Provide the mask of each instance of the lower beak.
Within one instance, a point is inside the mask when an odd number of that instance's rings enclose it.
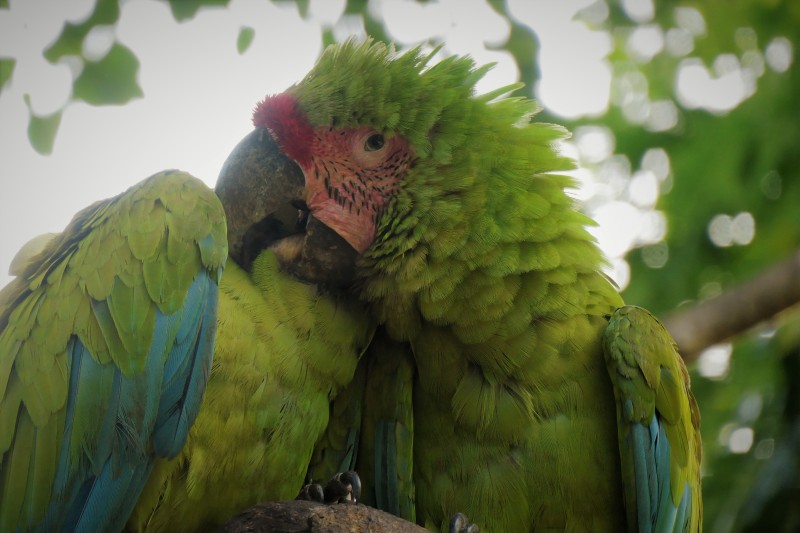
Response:
[[[349,285],[354,276],[357,253],[345,240],[314,217],[305,207],[305,179],[299,166],[282,152],[267,130],[257,127],[237,145],[222,167],[215,190],[224,207],[227,219],[229,256],[242,268],[249,270],[253,260],[267,248],[274,250],[286,270],[303,280],[335,286]]]

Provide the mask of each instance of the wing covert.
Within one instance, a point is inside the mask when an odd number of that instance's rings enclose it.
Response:
[[[225,219],[221,204],[212,191],[197,179],[178,171],[166,171],[146,179],[119,196],[93,204],[76,215],[64,231],[23,250],[13,264],[18,275],[0,294],[0,530],[95,530],[122,527],[150,471],[155,455],[174,456],[184,443],[188,429],[196,416],[210,370],[216,324],[217,288],[227,254]]]
[[[701,454],[698,407],[690,389],[688,372],[670,335],[656,318],[645,310],[634,306],[627,306],[619,309],[611,316],[603,337],[604,352],[617,403],[617,417],[623,487],[630,531],[699,531],[702,525],[702,508],[699,467]]]

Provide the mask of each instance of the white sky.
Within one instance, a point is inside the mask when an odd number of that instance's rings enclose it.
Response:
[[[119,24],[95,35],[92,43],[101,55],[114,37],[133,51],[140,61],[139,81],[145,96],[126,105],[97,107],[71,102],[64,112],[52,154],[44,157],[33,150],[27,137],[28,112],[22,96],[29,93],[33,109],[42,115],[58,110],[70,96],[72,73],[66,64],[52,66],[40,54],[57,37],[65,20],[80,21],[91,12],[94,0],[72,0],[55,4],[47,0],[11,0],[9,10],[0,10],[0,56],[18,59],[13,76],[0,98],[0,286],[11,279],[5,275],[15,253],[26,241],[42,233],[61,231],[75,213],[96,200],[112,196],[159,170],[173,167],[188,171],[213,186],[222,163],[235,144],[251,130],[250,115],[257,100],[290,86],[310,68],[321,48],[321,23],[338,21],[344,1],[312,0],[310,21],[301,20],[293,8],[280,8],[264,0],[232,0],[229,9],[203,9],[190,21],[177,24],[165,3],[149,0],[128,0],[123,6]],[[480,42],[499,43],[507,36],[508,26],[481,1],[451,0],[425,7],[404,2],[385,0],[371,7],[386,19],[388,30],[399,43],[412,43],[433,34],[444,35],[449,53],[472,53],[479,62],[500,61],[482,86],[486,89],[517,80],[517,69],[507,54],[485,51]],[[601,62],[597,44],[579,38],[565,50],[557,39],[569,38],[570,32],[587,32],[569,19],[585,2],[542,1],[538,2],[511,1],[511,8],[520,19],[536,21],[544,41],[543,51],[560,49],[561,70],[544,66],[551,87],[569,87],[569,93],[558,99],[557,89],[543,89],[554,93],[547,103],[567,114],[602,110],[607,101],[608,79],[593,85],[564,81],[563,73],[586,71],[577,62]],[[242,25],[256,29],[253,43],[242,56],[236,52],[236,38]],[[347,21],[339,21],[336,36],[364,31]]]
[[[294,6],[277,7],[267,0],[232,0],[228,9],[203,9],[190,21],[176,23],[165,1],[125,0],[118,25],[99,29],[84,44],[84,54],[102,57],[115,39],[131,49],[140,61],[139,81],[145,96],[122,106],[93,107],[79,102],[67,104],[51,156],[42,156],[34,151],[27,137],[28,111],[23,96],[30,95],[31,107],[40,115],[60,110],[70,95],[73,73],[68,62],[51,66],[41,53],[58,35],[65,21],[81,21],[91,13],[95,0],[10,0],[10,10],[0,10],[0,56],[18,60],[10,83],[0,94],[0,287],[8,282],[7,268],[19,247],[36,235],[61,231],[76,212],[95,201],[118,194],[135,183],[162,169],[178,168],[191,173],[213,186],[222,163],[235,144],[251,130],[250,114],[255,104],[266,95],[281,91],[306,74],[321,50],[321,26],[332,25],[337,39],[365,33],[359,22],[342,17],[345,0],[310,0],[310,20],[301,20]],[[536,95],[551,112],[567,117],[603,114],[612,99],[630,119],[654,130],[673,126],[678,112],[673,101],[648,102],[645,82],[634,75],[612,82],[606,56],[612,49],[611,37],[572,19],[577,11],[590,5],[592,0],[507,0],[511,14],[534,29],[542,44],[537,59],[542,75]],[[655,151],[664,173],[644,162],[630,162],[613,154],[613,133],[602,128],[576,132],[575,155],[599,167],[575,173],[584,186],[576,195],[583,200],[592,199],[589,210],[599,220],[598,239],[615,264],[614,276],[624,287],[628,273],[622,255],[635,244],[660,240],[666,230],[663,215],[654,210],[661,182],[670,179],[668,154]],[[487,6],[485,0],[442,0],[424,5],[402,0],[370,0],[370,11],[383,19],[390,36],[403,48],[435,35],[446,43],[445,53],[472,54],[478,63],[498,62],[478,88],[485,91],[517,80],[517,68],[509,54],[485,49],[506,41],[509,24]],[[687,57],[676,83],[682,105],[725,112],[754,91],[754,80],[763,70],[764,61],[758,50],[748,50],[739,62],[736,56],[723,57],[712,73]],[[701,14],[688,8],[676,8],[676,27],[663,30],[646,23],[652,15],[652,0],[625,0],[630,18],[642,23],[627,42],[644,62],[663,49],[685,56],[692,51],[694,37],[706,30]],[[784,71],[792,64],[791,45],[776,39],[764,56],[773,70]],[[242,56],[236,50],[237,35],[244,25],[255,29],[255,40]],[[603,18],[603,4],[594,4],[595,16]]]

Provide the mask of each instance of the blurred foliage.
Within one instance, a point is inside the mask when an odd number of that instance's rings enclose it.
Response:
[[[243,26],[240,30],[237,39],[237,50],[239,54],[245,53],[252,43],[255,35],[255,30],[251,27]]]
[[[520,79],[526,83],[520,91],[525,97],[534,98],[533,89],[539,78],[539,72],[537,64],[537,54],[539,49],[538,40],[534,31],[528,26],[513,18],[509,13],[505,0],[488,0],[488,4],[499,14],[505,18],[510,23],[510,32],[508,40],[503,47],[494,49],[503,49],[510,53],[514,59],[520,75]]]
[[[66,23],[63,28],[57,40],[45,50],[44,55],[51,63],[55,63],[60,59],[66,56],[82,57],[84,41],[89,33],[96,27],[115,24],[119,20],[120,12],[120,7],[117,0],[97,0],[92,14],[85,20],[79,23]]]
[[[675,126],[660,132],[626,116],[624,104],[614,103],[600,119],[574,121],[566,126],[601,125],[613,132],[616,154],[624,155],[636,170],[648,149],[662,148],[669,157],[672,177],[664,184],[657,208],[665,213],[668,231],[662,245],[669,258],[660,268],[648,268],[644,255],[649,247],[634,250],[626,256],[631,268],[631,281],[625,292],[625,299],[664,314],[686,302],[712,296],[795,252],[800,240],[800,142],[800,72],[794,64],[786,72],[774,72],[764,62],[767,47],[777,38],[789,39],[795,59],[800,38],[800,4],[790,0],[655,2],[654,18],[641,24],[631,20],[621,3],[610,3],[608,18],[595,28],[608,30],[615,41],[610,59],[615,85],[619,80],[645,79],[643,102],[672,101],[678,114]],[[704,481],[705,529],[712,532],[735,531],[800,531],[800,385],[800,319],[791,312],[734,343],[728,373],[713,380],[693,372],[693,387],[701,409],[704,446]],[[755,93],[726,113],[684,108],[676,88],[677,72],[687,58],[698,58],[712,73],[719,70],[719,57],[736,58],[741,66],[762,59],[762,69],[755,69]],[[675,29],[686,8],[693,8],[704,20],[705,31],[694,37],[691,52],[674,55],[664,50],[647,60],[639,59],[629,45],[630,36],[640,25],[657,26],[663,34]],[[717,214],[733,215],[750,212],[755,222],[754,239],[747,245],[718,246],[709,238],[709,225]]]
[[[615,47],[610,59],[615,81],[639,72],[645,77],[647,101],[670,100],[679,112],[676,126],[660,132],[629,120],[620,105],[614,105],[599,119],[568,124],[572,129],[585,124],[604,125],[614,133],[617,154],[624,154],[635,169],[648,149],[660,147],[670,156],[671,177],[656,206],[665,213],[668,229],[665,240],[668,261],[659,269],[647,267],[645,247],[627,255],[632,279],[625,292],[626,299],[663,314],[685,302],[711,296],[767,268],[772,263],[793,253],[800,242],[800,140],[800,71],[794,64],[785,72],[775,72],[765,65],[754,81],[756,92],[726,114],[682,107],[676,91],[677,70],[688,57],[699,59],[712,73],[719,69],[719,58],[736,59],[741,66],[766,57],[766,50],[776,37],[789,39],[796,64],[800,30],[800,4],[791,0],[655,2],[655,16],[645,24],[658,26],[664,34],[678,25],[678,9],[694,8],[705,23],[705,31],[694,37],[692,49],[684,56],[662,52],[645,62],[630,54],[627,39],[639,25],[628,17],[621,3],[610,4],[609,17],[599,26],[611,32]],[[790,313],[735,342],[727,374],[714,381],[694,373],[692,384],[701,409],[704,447],[704,498],[706,531],[800,531],[800,387],[800,319]],[[709,238],[709,225],[717,214],[732,215],[749,212],[755,221],[755,236],[748,245],[718,246]]]
[[[133,52],[119,43],[115,43],[107,54],[101,59],[97,61],[86,62],[80,74],[73,82],[73,98],[81,100],[94,105],[123,104],[134,98],[143,96],[143,92],[136,81],[136,73],[140,64]]]
[[[708,1],[655,3],[655,17],[645,24],[656,25],[665,33],[677,26],[677,8],[694,8],[705,22],[705,32],[694,37],[692,50],[685,56],[658,53],[649,61],[638,60],[626,44],[637,25],[619,4],[610,5],[609,16],[601,26],[611,32],[615,46],[610,60],[615,81],[640,73],[646,81],[646,101],[669,100],[677,105],[677,125],[661,132],[629,119],[621,105],[613,105],[600,119],[566,124],[573,129],[584,124],[603,125],[613,132],[617,154],[625,155],[635,169],[648,149],[660,147],[670,156],[671,177],[656,206],[665,213],[668,229],[665,240],[668,261],[660,268],[649,268],[645,259],[647,248],[635,250],[626,256],[631,268],[631,282],[625,292],[625,299],[664,314],[685,302],[713,295],[753,275],[794,252],[800,240],[800,153],[796,148],[800,140],[800,72],[794,64],[786,72],[775,72],[766,64],[754,80],[756,92],[725,114],[682,107],[676,89],[677,72],[686,57],[697,58],[712,72],[719,69],[719,57],[736,58],[741,65],[766,56],[766,50],[776,37],[789,39],[795,59],[800,38],[800,3],[789,1]],[[736,341],[727,374],[715,380],[693,375],[693,387],[701,408],[704,445],[704,486],[706,531],[800,531],[800,391],[796,378],[800,376],[800,324],[795,311]],[[718,246],[709,237],[709,225],[717,214],[733,215],[750,212],[755,222],[755,236],[748,245]]]
[[[608,32],[615,46],[608,59],[613,73],[612,102],[607,112],[598,118],[567,121],[543,111],[540,119],[563,123],[574,130],[583,126],[604,126],[613,136],[616,156],[627,160],[632,171],[640,169],[643,156],[655,147],[667,153],[671,171],[662,188],[657,208],[664,213],[668,228],[664,241],[635,249],[626,256],[631,268],[631,281],[625,292],[626,299],[663,315],[686,302],[712,296],[793,253],[800,241],[800,136],[800,71],[794,64],[782,73],[768,67],[767,50],[776,38],[788,39],[795,59],[800,38],[800,3],[793,0],[693,0],[663,2],[598,0],[578,16],[595,30]],[[707,531],[800,531],[800,381],[800,319],[796,313],[790,312],[735,342],[728,371],[713,380],[694,373],[693,384],[703,416],[705,525]],[[84,67],[74,85],[72,98],[98,105],[123,103],[142,94],[136,80],[139,64],[132,52],[116,42],[104,58],[93,62],[84,57],[83,41],[94,27],[115,24],[119,17],[119,0],[98,0],[94,13],[82,23],[65,25],[60,38],[44,52],[52,63],[67,55],[80,58]],[[688,107],[677,93],[677,75],[689,59],[706,66],[717,77],[733,66],[753,66],[749,73],[754,92],[726,113]],[[505,0],[486,0],[510,25],[509,40],[498,48],[512,54],[529,92],[538,78],[536,32],[510,15]],[[718,246],[709,237],[709,225],[715,216],[749,213],[755,222],[755,237],[745,245]],[[663,36],[690,34],[687,49],[675,53],[663,48],[651,57],[638,54],[632,39],[638,29],[654,29]],[[48,154],[61,117],[58,113],[45,118],[32,116],[29,131],[32,144],[39,151]],[[361,17],[366,33],[380,40],[390,40],[381,20],[375,18],[365,0],[347,0],[345,14]],[[202,7],[224,8],[229,0],[168,0],[177,21],[190,20]],[[674,125],[656,128],[649,119],[658,105],[674,111]],[[242,27],[236,44],[239,53],[245,53],[254,36],[252,28]],[[0,59],[0,88],[9,79],[14,64]],[[309,15],[309,1],[273,0],[277,3],[294,3],[303,18]],[[653,7],[652,15],[643,16],[631,8],[637,4]],[[322,28],[325,44],[334,41],[332,28]],[[660,261],[646,260],[656,250]]]
[[[1,58],[0,61],[0,91],[4,86],[10,79],[14,69],[16,62],[14,59]]]
[[[25,102],[29,109],[30,114],[30,118],[28,126],[28,136],[31,144],[38,153],[45,154],[49,154],[52,152],[55,135],[60,124],[62,113],[61,111],[45,116],[39,116],[30,112],[30,99],[28,95],[25,95]]]
[[[73,82],[72,100],[82,100],[94,105],[123,104],[135,97],[140,97],[142,93],[137,81],[139,61],[131,51],[119,43],[115,43],[107,54],[99,60],[90,60],[84,56],[84,42],[93,29],[114,25],[119,20],[120,8],[118,0],[97,0],[92,14],[85,20],[79,23],[66,23],[57,39],[44,52],[45,58],[54,64],[66,58],[75,58],[81,64],[80,73]],[[62,110],[47,116],[36,115],[28,104],[30,117],[28,131],[31,143],[35,150],[43,155],[51,153],[60,122]]]
[[[226,7],[230,0],[168,0],[173,15],[176,21],[183,21],[193,18],[201,8],[216,7]]]

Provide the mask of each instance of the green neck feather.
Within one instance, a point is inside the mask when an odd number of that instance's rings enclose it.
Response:
[[[596,302],[585,300],[586,283],[595,284],[603,299],[617,299],[612,286],[598,274],[603,258],[584,226],[594,223],[578,211],[564,189],[573,185],[570,178],[553,173],[573,168],[573,162],[559,154],[554,144],[568,135],[561,127],[529,121],[535,104],[522,99],[507,99],[492,102],[479,98],[463,100],[443,110],[429,135],[433,152],[417,159],[380,222],[376,240],[363,261],[365,273],[364,298],[375,303],[381,320],[385,321],[396,338],[412,338],[422,322],[463,329],[466,342],[478,342],[495,331],[492,327],[480,329],[476,322],[496,324],[516,313],[529,325],[534,302],[542,294],[546,301],[535,304],[536,311],[549,318],[561,318],[584,312]]]

